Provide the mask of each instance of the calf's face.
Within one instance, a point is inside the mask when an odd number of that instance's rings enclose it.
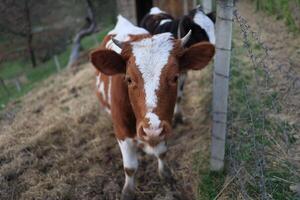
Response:
[[[91,53],[91,61],[95,67],[103,73],[107,75],[124,74],[126,83],[128,87],[129,99],[136,117],[137,131],[138,138],[154,146],[171,134],[171,124],[177,92],[177,81],[180,73],[190,69],[199,70],[206,66],[212,58],[214,54],[214,46],[209,43],[199,43],[187,49],[182,48],[182,43],[186,43],[187,38],[184,40],[176,40],[169,32],[148,37],[136,39],[122,44],[118,44],[122,50],[120,55],[111,50],[98,49]]]

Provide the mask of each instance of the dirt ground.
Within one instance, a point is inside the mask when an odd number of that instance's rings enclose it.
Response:
[[[23,98],[10,104],[1,114],[0,129],[0,200],[11,199],[97,199],[110,200],[118,198],[124,181],[124,176],[120,151],[113,133],[110,117],[101,109],[95,94],[95,80],[93,67],[89,64],[83,64],[76,72],[68,70],[59,75],[49,78]],[[206,159],[209,153],[210,123],[208,116],[210,93],[210,74],[211,66],[207,70],[191,74],[185,91],[190,95],[184,101],[187,120],[186,124],[179,126],[174,130],[174,134],[169,143],[169,152],[167,156],[170,166],[176,176],[177,183],[173,188],[163,185],[158,178],[156,159],[141,154],[137,180],[138,199],[195,199],[198,178],[196,158],[201,154],[202,161]]]

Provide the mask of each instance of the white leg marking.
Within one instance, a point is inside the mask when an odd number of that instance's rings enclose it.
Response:
[[[108,83],[109,84],[108,89],[108,95],[107,100],[110,105],[111,105],[111,86],[112,78],[110,75]]]
[[[118,141],[121,151],[123,159],[123,164],[125,169],[133,170],[134,172],[137,170],[138,166],[138,160],[137,147],[133,140],[128,138],[123,141],[122,140],[118,140]],[[126,172],[125,175],[125,181],[124,188],[129,188],[133,190],[134,190],[134,174],[131,175],[133,176],[129,176]]]
[[[164,169],[164,162],[161,158],[157,157],[158,161],[158,168],[161,173]]]

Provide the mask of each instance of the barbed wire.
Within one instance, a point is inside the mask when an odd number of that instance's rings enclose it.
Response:
[[[283,112],[278,108],[280,104],[284,104],[287,97],[294,97],[299,94],[300,78],[292,67],[281,63],[273,56],[271,50],[262,40],[259,33],[254,31],[245,18],[242,17],[235,7],[234,14],[234,23],[239,27],[243,48],[246,52],[250,63],[250,67],[241,66],[239,61],[235,67],[242,73],[246,70],[250,70],[254,81],[248,80],[241,78],[240,91],[242,99],[231,93],[229,97],[228,118],[228,159],[231,167],[232,175],[239,169],[244,166],[243,174],[237,177],[235,186],[239,191],[243,199],[272,199],[272,193],[269,186],[270,182],[268,177],[266,177],[267,171],[267,167],[270,165],[267,157],[271,148],[262,141],[268,141],[268,126],[271,114],[276,113]],[[246,161],[241,161],[238,157],[241,150],[245,145],[250,145],[249,152],[251,157]],[[284,122],[285,126],[280,128],[279,132],[284,135],[288,133],[286,120]],[[247,185],[252,185],[254,182],[259,191],[249,191]],[[245,110],[239,110],[237,103],[244,103]],[[259,45],[260,49],[258,54],[253,44]],[[266,99],[270,100],[271,106],[267,106]],[[234,46],[233,48],[232,57],[236,56]],[[251,181],[245,178],[245,174],[250,177]],[[246,124],[242,128],[238,125],[242,123]],[[230,81],[236,78],[231,76]],[[274,92],[278,92],[279,95],[274,95]]]

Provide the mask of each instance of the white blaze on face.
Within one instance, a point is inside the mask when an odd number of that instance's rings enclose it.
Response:
[[[148,112],[145,117],[149,119],[149,121],[150,129],[154,129],[158,127],[159,127],[160,123],[160,121],[157,115],[151,112]]]
[[[213,21],[207,16],[206,16],[204,12],[200,10],[198,10],[194,17],[193,21],[201,27],[201,28],[205,30],[209,38],[210,43],[215,44],[215,27]]]
[[[149,119],[149,128],[144,128],[144,132],[148,135],[146,136],[152,136],[154,137],[159,136],[163,129],[160,127],[161,121],[157,115],[151,112],[148,112],[145,117],[145,118]]]
[[[149,118],[150,125],[152,124],[153,128],[159,128],[155,125],[160,122],[159,118],[152,112],[155,107],[156,109],[157,103],[157,96],[156,92],[159,87],[161,73],[166,64],[167,64],[170,53],[173,48],[173,36],[169,33],[164,33],[158,34],[150,38],[147,38],[137,42],[132,42],[132,50],[135,60],[137,66],[142,75],[144,81],[145,101],[148,114],[145,116]]]

